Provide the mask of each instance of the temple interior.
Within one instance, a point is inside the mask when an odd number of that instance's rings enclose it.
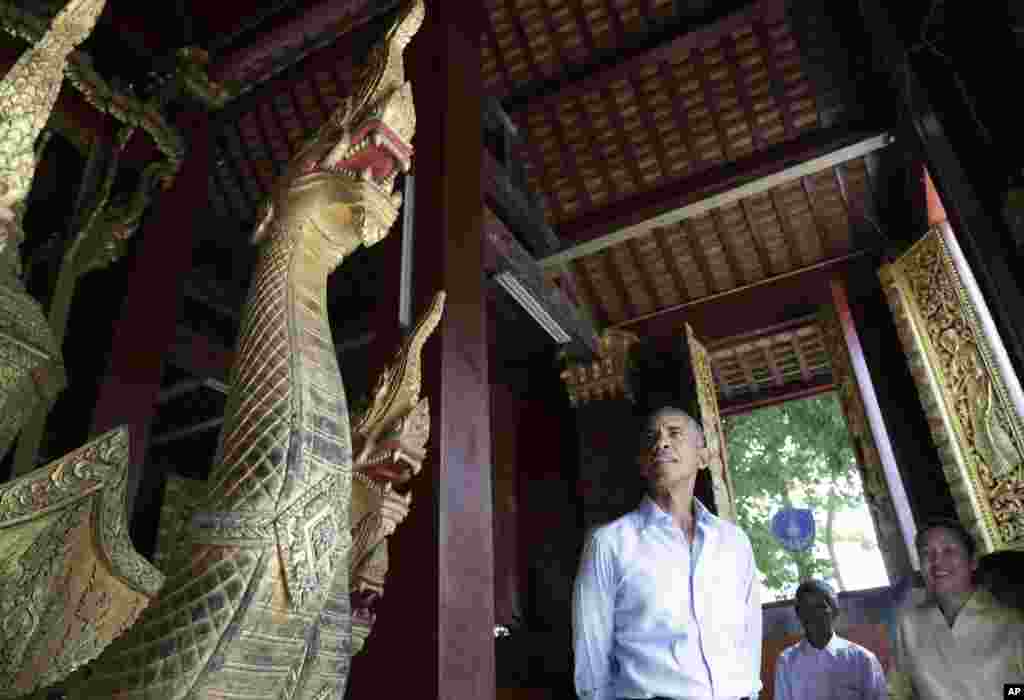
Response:
[[[0,112],[0,209],[14,212],[0,248],[0,457],[0,687],[0,697],[177,697],[230,698],[369,697],[530,700],[574,698],[570,625],[572,585],[586,531],[633,508],[643,491],[634,463],[643,418],[657,405],[684,403],[700,420],[717,459],[696,485],[701,501],[723,518],[737,517],[727,440],[730,418],[793,400],[832,394],[839,399],[889,586],[840,594],[844,630],[889,663],[893,606],[919,583],[915,526],[938,515],[960,519],[1010,588],[1021,583],[1011,558],[1024,540],[1024,148],[1000,72],[1024,60],[1024,4],[1008,2],[765,0],[173,0],[0,0]],[[202,589],[216,642],[183,649],[186,633],[159,630],[158,612],[219,571],[225,584]],[[790,600],[764,605],[764,700],[777,652],[800,632]],[[136,664],[150,694],[119,695],[116,668]],[[299,652],[232,651],[232,646],[300,624],[273,642]],[[26,192],[18,184],[20,147],[35,160]],[[354,624],[333,662],[334,618]],[[76,546],[106,573],[89,578]],[[23,606],[12,591],[35,588]],[[44,107],[35,96],[59,89]]]

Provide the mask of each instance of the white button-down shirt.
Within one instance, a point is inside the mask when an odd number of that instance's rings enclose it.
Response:
[[[588,699],[665,697],[683,700],[729,699],[755,695],[759,692],[762,617],[759,582],[749,539],[738,527],[713,515],[695,500],[695,536],[692,548],[683,531],[647,496],[636,510],[594,531],[586,544],[575,584],[573,614],[576,691]]]
[[[886,684],[882,668],[876,656],[864,647],[833,634],[827,645],[822,649],[817,649],[805,639],[781,651],[776,666],[774,700],[883,700],[887,697]]]

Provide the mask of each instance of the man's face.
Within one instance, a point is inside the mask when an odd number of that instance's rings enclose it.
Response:
[[[966,593],[973,589],[972,575],[978,564],[968,554],[967,549],[956,534],[943,527],[936,527],[925,533],[919,552],[924,580],[929,591],[934,594],[946,595]]]
[[[808,639],[815,643],[824,645],[832,635],[835,612],[827,596],[819,591],[813,590],[801,594],[796,603],[796,613]]]
[[[702,465],[700,458],[699,437],[691,419],[683,413],[673,410],[666,410],[657,413],[648,422],[646,436],[646,445],[641,458],[641,473],[651,486],[670,487],[695,476]]]

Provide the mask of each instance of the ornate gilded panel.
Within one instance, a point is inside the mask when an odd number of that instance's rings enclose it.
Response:
[[[711,358],[705,347],[696,337],[691,327],[686,324],[686,335],[697,391],[708,456],[708,468],[711,474],[717,515],[731,521],[735,521],[735,512],[734,491],[728,469],[725,434],[718,406],[716,387],[712,373]]]
[[[599,359],[588,363],[572,364],[562,371],[560,376],[565,384],[572,405],[577,406],[596,400],[623,396],[632,400],[632,392],[627,379],[630,348],[640,340],[636,335],[627,331],[608,329],[599,338]]]
[[[880,274],[897,326],[962,523],[973,531],[984,552],[1024,547],[1024,411],[1021,390],[981,296],[947,223],[934,227],[899,260],[880,269]]]
[[[79,666],[95,658],[114,638],[122,635],[163,585],[163,576],[135,551],[128,536],[125,512],[125,487],[128,463],[128,434],[123,428],[104,435],[47,466],[0,485],[0,698],[18,697],[61,680]]]

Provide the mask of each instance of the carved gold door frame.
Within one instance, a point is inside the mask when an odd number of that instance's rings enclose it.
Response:
[[[983,553],[1006,549],[1024,549],[1024,396],[985,303],[947,222],[935,226],[900,259],[878,271],[903,344],[962,523],[973,532]]]
[[[729,473],[724,429],[718,406],[716,388],[712,373],[710,356],[704,345],[697,339],[690,325],[686,323],[686,335],[697,391],[702,423],[709,455],[708,466],[712,481],[716,512],[718,516],[735,523],[735,512],[734,491]]]

